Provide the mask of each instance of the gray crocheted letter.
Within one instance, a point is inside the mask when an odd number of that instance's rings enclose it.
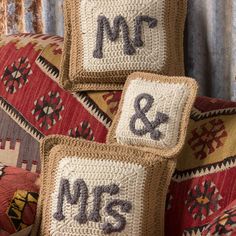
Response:
[[[79,214],[75,216],[75,220],[81,224],[85,224],[87,221],[86,211],[88,195],[88,189],[85,182],[83,180],[79,179],[75,181],[73,187],[74,193],[73,197],[70,191],[70,185],[69,180],[65,179],[61,179],[58,197],[57,207],[57,211],[53,216],[56,220],[61,221],[65,218],[64,214],[63,213],[63,207],[64,197],[66,197],[68,203],[72,205],[78,204],[78,201],[81,196],[81,198]]]
[[[108,38],[108,39],[112,41],[113,42],[118,39],[120,31],[121,29],[123,34],[124,48],[124,54],[127,55],[133,55],[136,51],[131,42],[129,34],[129,28],[124,17],[122,16],[116,16],[114,20],[114,25],[115,26],[111,27],[108,19],[104,16],[99,16],[98,19],[97,37],[96,40],[96,49],[94,50],[93,57],[95,58],[99,58],[99,59],[103,58],[103,49],[104,33],[106,30]]]

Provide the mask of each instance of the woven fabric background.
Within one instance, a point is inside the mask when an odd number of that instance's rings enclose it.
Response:
[[[213,99],[206,97],[198,97],[192,110],[185,146],[178,160],[176,170],[173,176],[169,190],[169,194],[166,209],[166,235],[170,236],[174,235],[179,236],[201,235],[208,226],[214,231],[213,227],[221,227],[221,235],[230,235],[235,228],[236,219],[234,216],[234,211],[225,217],[223,221],[218,220],[214,225],[210,226],[214,221],[236,198],[236,187],[234,183],[236,176],[236,152],[235,141],[236,103],[217,99]],[[215,236],[220,234],[216,233],[209,234]]]
[[[236,0],[188,0],[188,16],[187,21],[185,49],[186,73],[190,76],[192,76],[197,79],[200,84],[201,90],[201,94],[208,96],[236,100],[236,82],[235,78],[236,74]]]
[[[235,78],[236,74],[236,1],[232,0],[188,0],[188,15],[186,27],[185,57],[186,59],[186,74],[197,79],[201,86],[201,94],[208,96],[236,100],[236,82]],[[63,36],[63,0],[0,0],[0,34],[3,33],[9,34],[21,32],[42,33],[56,34]]]
[[[226,208],[219,214],[216,217],[203,231],[202,234],[203,236],[212,235],[223,235],[227,233],[229,234],[227,235],[236,235],[236,224],[235,226],[236,218],[236,201],[234,201]],[[225,226],[221,223],[226,221]]]
[[[0,156],[9,155],[18,166],[31,170],[39,170],[37,161],[40,155],[34,151],[38,148],[38,140],[35,136],[40,137],[50,134],[60,133],[75,137],[81,137],[92,140],[91,129],[95,141],[104,142],[108,127],[113,119],[120,99],[121,92],[78,93],[73,95],[61,89],[57,84],[59,70],[58,66],[61,56],[62,37],[50,37],[43,35],[19,35],[17,36],[1,37],[0,42],[1,65],[0,70],[0,103],[2,107],[0,114],[0,122],[7,124],[6,127],[0,126]],[[179,159],[178,165],[170,187],[166,210],[166,229],[167,235],[195,235],[206,230],[207,225],[215,220],[236,198],[235,177],[236,156],[235,141],[236,103],[215,99],[200,97],[196,102],[192,112],[186,145]],[[62,98],[64,109],[61,114],[65,119],[57,120],[57,116],[52,116],[53,126],[49,128],[46,124],[51,123],[47,117],[50,110],[46,109],[43,117],[37,117],[35,113],[35,100],[40,101],[41,97],[48,99],[48,87],[58,91]],[[78,111],[71,111],[79,115],[80,119],[76,119],[78,123],[68,123],[67,115],[71,106]],[[224,221],[226,230],[234,226],[236,221],[234,212],[232,214],[233,218],[228,221]],[[42,88],[34,91],[34,86],[38,87],[43,84]],[[46,121],[41,128],[42,120]],[[61,100],[55,99],[51,101],[57,102]],[[16,83],[11,83],[13,77]],[[3,171],[0,167],[0,177]],[[32,97],[28,97],[29,90]],[[91,123],[89,129],[87,122]],[[33,149],[28,149],[29,144]],[[22,60],[22,58],[28,58],[28,60]],[[232,186],[229,191],[228,186]],[[19,58],[21,62],[20,67]]]
[[[0,161],[7,165],[20,167],[32,171],[40,172],[39,153],[39,141],[45,136],[52,134],[62,134],[74,137],[82,138],[99,142],[105,142],[106,135],[109,127],[118,107],[118,103],[120,99],[120,92],[107,91],[105,92],[81,92],[77,94],[72,94],[64,90],[58,86],[59,66],[61,58],[63,38],[56,36],[51,36],[39,34],[21,34],[23,35],[3,36],[0,37],[0,113]]]
[[[37,203],[39,188],[35,182],[38,177],[38,174],[28,172],[28,171],[18,168],[6,166],[0,163],[0,203],[1,201],[0,210],[0,236],[8,236],[14,233],[25,229],[29,226],[31,226],[34,222],[36,211]]]

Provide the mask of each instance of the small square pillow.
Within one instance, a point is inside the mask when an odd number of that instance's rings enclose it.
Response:
[[[163,235],[165,201],[168,184],[175,167],[175,159],[166,159],[152,153],[145,152],[134,147],[127,147],[118,145],[104,144],[99,144],[81,140],[60,136],[55,136],[46,138],[42,145],[42,153],[43,171],[41,179],[42,185],[38,207],[36,225],[31,235],[41,235],[45,236],[58,235],[68,235],[75,236],[79,235],[88,236],[112,235],[147,236]],[[41,226],[38,231],[38,226],[41,220]]]
[[[65,37],[63,54],[63,58],[61,66],[61,85],[70,91],[85,90],[121,89],[127,77],[131,72],[138,71],[152,72],[169,75],[184,75],[183,52],[183,32],[186,13],[186,0],[122,0],[118,1],[114,0],[65,0]]]
[[[143,147],[153,149],[161,155],[170,156],[177,153],[184,143],[190,111],[195,99],[197,89],[197,85],[195,81],[189,78],[183,77],[171,77],[137,72],[130,75],[125,85],[118,111],[108,135],[108,140],[112,143],[117,142],[121,144]]]

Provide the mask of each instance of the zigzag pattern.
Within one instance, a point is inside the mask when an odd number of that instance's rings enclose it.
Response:
[[[86,92],[79,92],[81,93],[77,93],[75,97],[79,100],[90,113],[96,118],[107,128],[109,128],[112,122],[112,121],[108,115],[102,111],[96,103],[88,96]]]
[[[4,99],[4,98],[0,96],[0,107],[5,111],[6,111],[9,116],[14,120],[22,127],[27,131],[28,131],[30,135],[34,137],[38,141],[44,138],[44,135],[32,125],[24,118],[22,114],[17,111],[14,107],[5,100]]]
[[[199,177],[217,172],[226,170],[233,167],[236,167],[236,156],[232,156],[234,157],[229,157],[224,160],[223,161],[207,165],[189,170],[184,171],[180,171],[176,170],[172,178],[173,181],[177,182],[181,182],[195,177]]]
[[[203,120],[207,118],[215,117],[221,115],[231,115],[236,114],[236,107],[234,108],[225,108],[220,110],[216,110],[205,112],[200,111],[196,108],[193,108],[191,114],[191,116],[190,116],[192,120],[197,121]]]
[[[42,70],[43,71],[53,79],[58,82],[59,76],[59,69],[40,55],[37,59],[36,62],[38,65]]]
[[[208,225],[204,225],[202,226],[188,229],[183,232],[183,236],[200,236],[203,231],[206,227]]]

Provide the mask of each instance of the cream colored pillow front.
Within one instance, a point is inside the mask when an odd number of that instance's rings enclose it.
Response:
[[[187,126],[192,105],[196,96],[197,84],[193,79],[185,77],[172,77],[148,73],[136,72],[129,76],[126,82],[119,107],[118,111],[109,133],[108,137],[108,141],[112,143],[118,143],[123,145],[136,146],[146,149],[149,149],[156,153],[166,156],[175,154],[180,150],[184,143],[187,130]]]
[[[65,38],[61,74],[61,83],[65,88],[73,91],[86,89],[90,90],[113,89],[120,89],[131,72],[138,71],[146,71],[169,75],[184,75],[183,52],[183,29],[186,13],[186,7],[182,0],[180,5],[179,0],[89,0],[65,0]]]
[[[175,159],[165,159],[158,155],[140,150],[134,147],[128,147],[120,145],[102,144],[89,142],[82,140],[59,136],[52,136],[45,139],[41,147],[41,154],[43,165],[41,178],[42,184],[37,211],[36,222],[31,236],[78,236],[103,236],[107,235],[122,236],[162,236],[164,232],[164,212],[167,189],[175,166]]]

